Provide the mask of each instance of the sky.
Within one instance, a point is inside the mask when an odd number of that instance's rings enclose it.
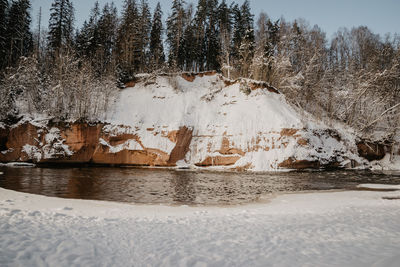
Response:
[[[344,27],[351,28],[354,26],[368,26],[374,33],[378,33],[383,36],[387,33],[400,33],[400,0],[250,0],[251,8],[256,20],[261,11],[265,12],[274,20],[278,20],[282,15],[288,22],[298,18],[304,18],[312,26],[316,24],[326,33],[329,39],[339,28]],[[75,8],[75,26],[80,27],[83,23],[89,17],[90,11],[94,4],[95,0],[72,0]],[[37,15],[40,7],[42,7],[42,25],[48,25],[49,11],[51,4],[54,0],[32,0],[32,9],[33,27],[36,27]],[[170,13],[171,0],[149,0],[149,3],[153,10],[157,2],[160,2],[164,12],[164,18]],[[119,12],[122,10],[123,0],[114,0]],[[112,0],[99,0],[100,6]],[[198,0],[187,0],[187,2],[196,4]],[[236,3],[242,4],[245,0],[235,0]],[[228,4],[233,1],[227,0]]]

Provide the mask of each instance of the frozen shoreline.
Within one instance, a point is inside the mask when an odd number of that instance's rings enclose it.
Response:
[[[141,266],[145,265],[182,266],[305,266],[396,266],[400,257],[400,200],[386,200],[381,197],[400,197],[400,192],[356,191],[292,194],[278,196],[268,203],[244,205],[229,207],[201,207],[149,205],[136,205],[98,201],[52,198],[0,189],[0,266],[41,266],[46,265],[69,266],[73,265],[92,266]]]

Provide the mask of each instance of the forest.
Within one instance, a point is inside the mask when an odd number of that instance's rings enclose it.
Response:
[[[330,125],[338,121],[352,128],[363,138],[379,139],[390,143],[397,141],[400,124],[400,36],[387,34],[383,36],[374,33],[367,27],[340,28],[332,37],[328,37],[318,25],[311,26],[303,19],[288,21],[282,17],[278,20],[272,20],[267,13],[253,14],[248,0],[240,4],[223,0],[199,0],[195,6],[182,0],[173,0],[171,10],[165,15],[159,2],[152,11],[147,0],[126,0],[120,13],[112,2],[101,7],[96,1],[90,15],[81,27],[74,27],[74,3],[69,0],[54,0],[51,7],[49,22],[42,21],[42,14],[31,14],[31,0],[0,0],[0,120],[8,124],[16,123],[22,114],[43,114],[62,120],[74,119],[97,120],[105,113],[116,92],[140,73],[151,73],[155,75],[162,73],[197,72],[215,70],[230,79],[245,78],[265,81],[285,94],[288,102]],[[37,16],[37,25],[32,25],[32,16]]]

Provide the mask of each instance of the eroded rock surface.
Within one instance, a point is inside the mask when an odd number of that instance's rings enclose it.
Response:
[[[376,142],[361,141],[357,143],[358,152],[360,156],[370,161],[376,160],[380,160],[384,158],[386,154],[386,150],[385,145],[377,142]]]
[[[186,127],[183,127],[166,135],[165,138],[173,140],[176,144],[170,154],[157,148],[145,147],[142,143],[139,136],[132,134],[123,133],[118,135],[111,134],[104,130],[105,124],[101,123],[91,125],[87,123],[58,124],[54,125],[36,126],[29,123],[24,123],[15,127],[0,129],[0,145],[1,149],[0,158],[1,162],[25,161],[39,163],[87,163],[121,165],[156,166],[175,166],[176,162],[183,159],[188,151],[192,135],[192,130]],[[137,145],[132,147],[131,143]]]
[[[131,127],[113,126],[102,123],[93,124],[78,122],[69,124],[49,124],[41,126],[25,123],[9,128],[0,129],[0,162],[6,162],[19,161],[41,163],[87,163],[113,165],[158,166],[168,167],[176,165],[178,161],[185,160],[190,164],[200,167],[213,167],[217,166],[230,167],[236,170],[247,170],[252,168],[251,157],[255,157],[260,153],[278,153],[288,147],[315,151],[314,160],[291,157],[277,161],[277,168],[294,169],[317,168],[325,166],[340,166],[340,150],[330,161],[318,159],[318,153],[324,153],[321,136],[312,136],[321,142],[321,148],[311,147],[316,143],[310,141],[310,137],[307,137],[308,131],[297,129],[283,129],[279,132],[267,133],[259,133],[255,138],[251,138],[245,147],[235,145],[233,136],[227,134],[220,138],[216,136],[193,136],[194,129],[184,126],[172,131],[159,133],[155,128],[148,129],[148,134],[163,138],[174,145],[170,151],[165,151],[158,147],[146,147],[143,143],[140,136],[133,133]],[[324,137],[337,140],[336,134],[328,135]],[[202,153],[200,147],[206,147],[207,153]],[[118,131],[112,131],[113,127],[117,127]],[[242,160],[243,164],[237,165]]]

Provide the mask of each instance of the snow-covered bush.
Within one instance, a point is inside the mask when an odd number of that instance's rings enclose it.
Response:
[[[42,86],[41,77],[36,58],[30,58],[22,57],[17,67],[8,69],[1,83],[0,90],[0,118],[2,120],[16,116],[21,113],[42,112],[45,105],[43,99],[45,93]]]
[[[9,69],[4,78],[0,90],[0,101],[1,120],[20,115],[30,115],[41,114],[63,120],[75,120],[79,119],[90,120],[95,120],[104,119],[106,112],[116,90],[115,81],[112,77],[108,76],[100,78],[96,76],[90,63],[77,59],[71,56],[66,55],[58,57],[55,61],[54,67],[51,72],[41,71],[41,67],[37,60],[33,57],[27,58],[22,58],[17,68]]]

